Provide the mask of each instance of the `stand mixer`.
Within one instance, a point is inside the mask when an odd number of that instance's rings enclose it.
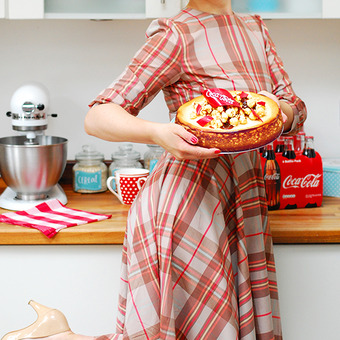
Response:
[[[47,127],[47,114],[49,103],[48,91],[44,86],[38,83],[29,83],[18,88],[14,93],[11,99],[11,111],[7,112],[7,116],[12,118],[12,129],[18,132],[18,136],[13,136],[0,138],[0,173],[7,187],[0,196],[0,207],[9,210],[21,210],[30,208],[40,203],[53,199],[57,199],[63,204],[67,204],[67,197],[58,182],[65,169],[67,157],[67,139],[61,137],[47,136],[43,134]],[[57,117],[56,113],[49,116]]]

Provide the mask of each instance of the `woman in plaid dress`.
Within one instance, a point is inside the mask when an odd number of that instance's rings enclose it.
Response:
[[[116,333],[96,339],[190,339],[257,340],[282,339],[273,249],[268,220],[264,186],[258,153],[254,151],[223,156],[217,148],[206,149],[196,146],[197,138],[180,126],[172,123],[163,124],[146,121],[135,117],[162,89],[172,120],[179,106],[199,95],[206,89],[218,87],[233,90],[260,92],[277,101],[284,115],[286,133],[294,134],[301,127],[306,116],[304,103],[296,96],[265,25],[259,16],[234,14],[231,7],[231,0],[191,0],[186,8],[173,18],[154,20],[148,29],[146,43],[137,53],[122,75],[98,96],[92,103],[85,124],[87,133],[108,141],[122,142],[126,141],[160,145],[166,150],[130,209],[124,243],[120,292]],[[64,332],[54,335],[50,339],[95,339],[74,334],[65,327]]]

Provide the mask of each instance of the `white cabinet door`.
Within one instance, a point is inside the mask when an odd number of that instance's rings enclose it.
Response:
[[[40,19],[44,18],[44,0],[7,0],[6,17],[10,19]]]
[[[174,15],[179,12],[181,8],[182,2],[181,0],[145,0],[146,10],[146,18],[169,17],[173,15]]]
[[[233,8],[234,11],[240,13],[246,13],[259,14],[262,18],[269,19],[288,19],[311,18],[322,18],[322,0],[268,0],[264,1],[258,0],[232,0]]]
[[[323,0],[323,17],[326,18],[340,18],[340,1],[338,0]]]
[[[62,19],[136,19],[145,19],[145,0],[45,0],[45,18]]]

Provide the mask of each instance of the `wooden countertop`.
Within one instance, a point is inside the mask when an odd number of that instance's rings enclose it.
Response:
[[[103,193],[93,194],[81,194],[73,192],[71,184],[64,184],[63,187],[68,198],[68,202],[67,207],[76,209],[105,214],[112,214],[112,218],[102,221],[74,227],[67,228],[62,230],[50,240],[39,231],[34,229],[1,223],[0,224],[0,245],[32,245],[39,244],[43,245],[78,244],[122,244],[125,230],[126,222],[129,206],[124,206],[108,191]],[[322,207],[305,209],[285,210],[278,210],[269,212],[269,216],[274,243],[340,243],[340,198],[328,197],[324,197],[323,203]],[[4,190],[5,186],[2,180],[0,180],[0,194]],[[9,212],[0,208],[0,213]]]
[[[103,193],[89,194],[82,194],[73,192],[71,184],[63,184],[62,186],[68,199],[67,207],[77,209],[103,214],[111,214],[112,218],[101,221],[64,229],[58,232],[53,238],[49,239],[42,233],[35,229],[2,223],[0,223],[0,245],[13,244],[21,245],[26,244],[113,244],[122,244],[124,236],[127,216],[129,207],[121,204],[109,190]],[[1,194],[5,186],[2,180],[0,180],[0,192]],[[10,212],[0,208],[0,213]]]

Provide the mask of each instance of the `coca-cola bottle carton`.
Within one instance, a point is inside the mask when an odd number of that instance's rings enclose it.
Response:
[[[280,201],[279,209],[284,209],[305,208],[321,206],[323,194],[323,172],[321,156],[314,149],[313,137],[306,136],[304,145],[303,152],[295,152],[294,147],[294,140],[290,137],[285,137],[285,149],[283,153],[275,153],[275,158],[279,168],[281,180],[280,195],[279,201]],[[264,169],[267,158],[262,157],[262,165]]]

